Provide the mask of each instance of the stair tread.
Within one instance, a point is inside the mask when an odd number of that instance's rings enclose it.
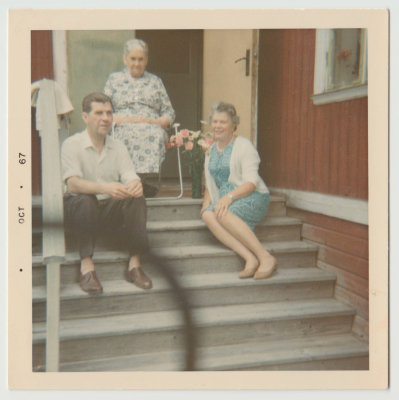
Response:
[[[197,326],[220,326],[232,324],[242,324],[252,322],[260,322],[307,318],[313,318],[327,316],[333,316],[354,315],[354,308],[333,299],[318,299],[316,300],[287,301],[264,304],[233,305],[206,307],[192,309],[192,318]],[[124,334],[133,332],[140,333],[175,329],[183,324],[181,311],[172,311],[150,312],[146,313],[68,320],[60,321],[60,339],[75,338]],[[45,340],[46,326],[45,322],[33,323],[33,338],[35,342]]]
[[[165,221],[147,221],[147,231],[166,230],[185,230],[202,228],[206,227],[205,223],[199,219],[191,219],[187,220]],[[267,226],[286,226],[303,224],[301,220],[297,218],[282,216],[284,217],[266,217],[265,221],[258,225],[258,227]]]
[[[187,205],[201,205],[204,199],[195,199],[187,197],[183,197],[179,199],[167,199],[169,200],[155,198],[147,201],[147,207],[158,206],[164,206]],[[42,205],[42,196],[32,196],[32,208],[40,208]],[[270,194],[270,202],[278,202],[285,201],[285,197],[281,195],[275,194]]]
[[[215,257],[229,255],[233,254],[233,251],[217,243],[210,245],[203,245],[183,246],[179,247],[175,246],[171,247],[153,248],[154,253],[166,258],[206,257],[210,255]],[[301,241],[281,241],[277,242],[273,242],[263,243],[263,246],[274,254],[290,252],[296,252],[301,251],[305,252],[310,251],[317,251],[317,246],[316,245]],[[95,251],[93,258],[94,262],[100,262],[123,261],[127,260],[128,256],[127,252],[119,251]],[[62,264],[74,264],[80,261],[79,256],[77,252],[70,252],[66,254],[66,261]],[[33,255],[32,260],[33,267],[43,265],[43,257],[40,255]]]
[[[309,267],[307,268],[294,268],[277,270],[270,278],[265,280],[239,279],[236,272],[193,274],[179,277],[179,283],[186,289],[199,289],[218,288],[233,287],[266,286],[296,283],[328,281],[334,281],[336,277],[332,274],[315,267]],[[102,296],[132,295],[137,294],[142,295],[143,291],[125,280],[113,280],[101,281],[104,289]],[[82,291],[76,282],[71,284],[61,285],[60,294],[62,300],[87,298],[87,294]],[[170,286],[164,277],[153,277],[153,288],[150,293],[169,291]],[[45,301],[46,297],[46,286],[37,286],[32,289],[33,302]]]
[[[186,231],[207,229],[205,223],[199,218],[197,219],[192,219],[165,221],[147,221],[147,230],[149,233],[153,232],[176,231]],[[276,217],[268,217],[256,227],[256,231],[264,227],[280,227],[299,226],[303,223],[300,219],[286,216]],[[42,227],[38,226],[34,226],[32,229],[32,235],[38,235],[42,234]]]
[[[257,342],[199,348],[196,352],[196,370],[229,370],[241,368],[250,368],[259,365],[263,366],[343,358],[368,356],[368,345],[360,341],[351,334],[336,334],[334,335],[312,336],[286,340],[272,341],[263,339]],[[87,371],[94,370],[98,371],[135,370],[151,371],[157,366],[156,370],[176,370],[181,369],[184,352],[180,350],[178,351],[150,353],[99,360],[65,364],[61,366],[61,370],[68,371]]]
[[[215,256],[222,255],[233,254],[233,251],[217,243],[210,245],[205,245],[183,246],[178,248],[174,247],[165,247],[153,248],[154,253],[167,257],[176,257],[177,255],[181,255],[181,257],[196,256],[204,255],[205,256],[211,255]],[[301,241],[278,241],[274,242],[262,242],[263,246],[272,253],[290,252],[305,251],[303,252],[311,251],[315,251],[318,249],[317,245]]]

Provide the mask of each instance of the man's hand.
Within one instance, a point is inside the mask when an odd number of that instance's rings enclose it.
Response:
[[[129,183],[126,187],[129,194],[129,196],[136,198],[141,197],[143,194],[143,188],[142,184],[140,180],[133,180],[133,181]]]
[[[129,197],[132,197],[128,189],[128,186],[123,185],[122,183],[116,182],[106,182],[108,183],[103,183],[104,187],[104,193],[115,199],[120,200],[122,200]]]

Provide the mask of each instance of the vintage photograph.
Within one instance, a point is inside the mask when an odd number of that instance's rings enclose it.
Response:
[[[352,25],[292,27],[255,24],[254,29],[200,26],[189,29],[176,25],[166,28],[149,25],[138,29],[75,29],[29,29],[31,154],[18,153],[18,163],[31,169],[31,210],[19,209],[20,217],[31,228],[31,341],[30,366],[33,379],[49,372],[144,372],[330,371],[368,373],[375,371],[370,362],[372,321],[370,317],[370,177],[370,119],[370,44],[377,42],[367,24]]]

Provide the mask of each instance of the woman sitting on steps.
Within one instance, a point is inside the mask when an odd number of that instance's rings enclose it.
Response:
[[[206,187],[201,212],[202,218],[210,230],[218,240],[231,249],[245,260],[245,268],[239,273],[240,278],[264,279],[269,277],[276,268],[276,259],[261,245],[254,232],[255,226],[261,222],[266,215],[270,200],[268,189],[258,173],[260,159],[256,150],[248,139],[235,134],[239,122],[239,118],[233,105],[227,103],[219,102],[212,107],[210,118],[210,123],[215,141],[205,160],[205,169]]]

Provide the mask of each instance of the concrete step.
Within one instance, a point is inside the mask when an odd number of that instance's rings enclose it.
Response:
[[[172,199],[168,200],[155,199],[147,200],[148,217],[148,221],[170,221],[181,220],[200,219],[200,211],[203,199],[195,199],[184,197],[177,200]],[[283,196],[275,195],[271,195],[271,199],[268,212],[268,216],[286,216],[285,199]],[[32,226],[41,226],[41,211],[42,203],[41,196],[32,196]]]
[[[269,279],[257,281],[252,279],[239,279],[236,273],[230,272],[207,274],[186,274],[179,278],[179,284],[185,291],[187,302],[191,307],[207,307],[224,305],[279,302],[279,301],[329,298],[333,296],[335,276],[315,267],[277,270]],[[179,309],[178,301],[171,291],[170,286],[165,278],[157,277],[153,279],[153,289],[149,291],[144,291],[123,280],[101,281],[104,289],[102,296],[89,296],[81,290],[78,283],[61,285],[61,319],[71,319],[97,317],[121,314],[138,313]],[[33,287],[33,322],[45,321],[46,313],[46,286]]]
[[[159,200],[155,199],[147,201],[148,215],[148,221],[172,221],[181,220],[200,219],[200,212],[203,200],[201,199],[182,198],[178,200]],[[267,215],[270,217],[284,216],[286,215],[285,202],[285,197],[272,195]]]
[[[199,348],[196,352],[195,370],[207,371],[260,370],[363,370],[369,369],[368,356],[368,346],[357,339],[351,334],[340,334],[305,337],[278,341],[263,340],[259,342]],[[181,351],[151,353],[114,358],[65,364],[61,365],[61,371],[75,372],[108,371],[176,371],[185,369],[185,353]]]
[[[318,300],[285,301],[266,304],[255,304],[197,308],[191,311],[197,337],[197,345],[201,347],[216,346],[275,339],[301,338],[311,335],[324,335],[350,333],[355,310],[332,299],[316,299]],[[60,363],[84,361],[152,352],[168,351],[181,349],[184,344],[184,328],[182,315],[178,310],[146,313],[60,321]],[[33,323],[33,368],[44,364],[45,322]]]
[[[202,220],[187,220],[186,221],[148,222],[148,229],[149,239],[152,247],[161,247],[177,245],[182,246],[188,246],[194,244],[213,244],[216,240]],[[255,231],[257,236],[260,240],[269,242],[276,241],[285,241],[300,240],[302,223],[298,219],[286,217],[268,217],[264,222],[257,227]]]
[[[153,248],[152,251],[168,263],[178,277],[185,274],[206,273],[239,272],[243,267],[243,261],[230,250],[217,243],[211,245],[193,246],[174,246],[159,248]],[[264,247],[276,256],[279,270],[286,268],[305,267],[316,266],[317,246],[301,241],[289,241],[287,242],[279,242],[263,243]],[[128,253],[121,251],[95,251],[94,260],[99,277],[103,280],[121,279],[128,263]],[[61,280],[63,284],[78,282],[80,261],[78,254],[75,252],[66,254],[66,260],[61,269]],[[46,269],[41,255],[33,255],[32,286],[46,285]],[[153,277],[160,276],[162,272],[155,266],[149,265],[144,256],[143,261],[143,268]]]
[[[195,220],[173,221],[151,221],[147,223],[147,228],[150,245],[152,247],[184,246],[213,244],[217,241],[202,220],[196,219]],[[256,228],[255,232],[259,240],[268,242],[300,240],[302,223],[299,219],[287,217],[267,217],[265,221]],[[104,250],[115,250],[121,242],[118,238],[114,237],[115,243],[101,236],[97,239],[97,248]],[[33,255],[41,254],[41,246],[42,234],[41,229],[32,229],[32,241]],[[66,234],[66,247],[67,251],[75,251],[77,247],[72,235]]]

